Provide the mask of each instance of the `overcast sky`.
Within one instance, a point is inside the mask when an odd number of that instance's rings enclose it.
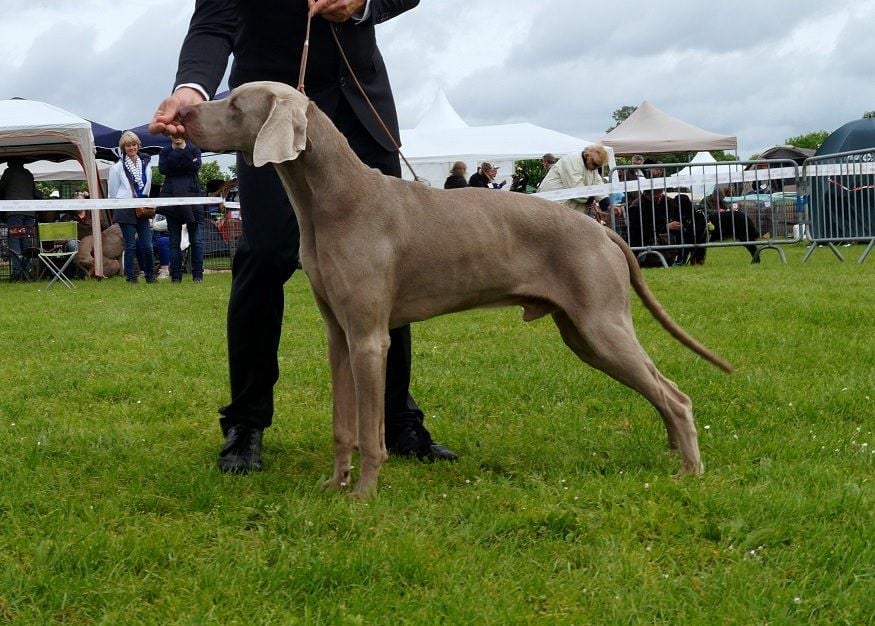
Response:
[[[378,27],[378,36],[394,86],[402,128],[413,128],[440,88],[469,126],[526,121],[586,139],[597,139],[612,123],[611,114],[620,107],[648,100],[665,112],[711,131],[738,135],[741,158],[800,134],[820,129],[830,131],[874,108],[875,0],[730,0],[725,2],[689,0],[591,2],[587,0],[503,0],[496,2],[464,0],[422,0],[418,8]],[[114,0],[0,0],[0,99],[18,96],[47,102],[118,129],[145,124],[159,102],[171,90],[180,45],[187,27],[194,0],[149,0],[137,3]]]

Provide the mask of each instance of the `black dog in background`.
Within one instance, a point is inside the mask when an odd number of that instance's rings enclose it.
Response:
[[[710,233],[710,241],[724,241],[728,240],[751,241],[759,239],[761,235],[756,227],[750,219],[744,212],[735,210],[709,211],[708,218],[709,222],[713,227]],[[759,258],[756,254],[757,246],[752,244],[744,246],[751,255],[753,263],[759,263]],[[702,250],[704,260],[704,250]]]

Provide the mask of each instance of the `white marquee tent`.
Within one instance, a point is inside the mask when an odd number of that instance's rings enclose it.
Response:
[[[581,150],[593,142],[527,123],[496,125],[473,127],[466,124],[453,108],[442,90],[437,93],[431,106],[414,129],[401,131],[402,151],[420,178],[426,179],[433,187],[442,188],[454,161],[463,161],[467,164],[469,176],[475,172],[479,164],[486,161],[499,168],[498,181],[507,179],[509,188],[514,162],[518,160],[539,158],[548,151],[558,156]],[[404,178],[409,179],[413,178],[407,167],[402,165]]]
[[[38,157],[60,161],[73,159],[81,165],[91,198],[101,197],[92,131],[90,122],[71,113],[43,102],[19,99],[0,100],[0,160],[6,160],[9,156]],[[102,275],[102,259],[99,211],[93,208],[95,271],[98,275]]]
[[[699,152],[691,159],[691,163],[700,165],[690,165],[677,172],[678,176],[713,176],[718,175],[732,180],[736,178],[741,182],[744,168],[741,164],[720,163],[708,152]],[[700,200],[712,192],[715,182],[705,183],[695,183],[691,187],[692,196],[694,200]]]
[[[716,150],[737,150],[737,137],[715,133],[697,127],[665,113],[645,100],[625,121],[600,139],[602,143],[612,148],[616,154],[628,155],[638,153],[662,153]]]
[[[34,176],[36,182],[48,181],[82,181],[87,179],[82,165],[77,160],[69,159],[61,162],[45,161],[36,161],[25,165]],[[107,179],[112,162],[96,158],[95,162],[99,180],[103,181]],[[0,176],[7,167],[5,163],[0,163]]]

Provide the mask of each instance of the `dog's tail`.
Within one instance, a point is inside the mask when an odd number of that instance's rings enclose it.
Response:
[[[652,293],[644,279],[636,257],[625,241],[615,232],[608,228],[604,229],[611,239],[621,250],[626,258],[629,267],[632,286],[644,305],[652,315],[668,333],[685,346],[717,367],[729,373],[734,371],[733,365],[712,353],[709,349],[688,334],[665,310]]]

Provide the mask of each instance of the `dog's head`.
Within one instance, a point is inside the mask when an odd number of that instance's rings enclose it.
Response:
[[[244,84],[233,90],[227,98],[183,108],[180,112],[180,118],[186,130],[186,136],[203,150],[219,152],[226,151],[241,151],[248,162],[256,166],[293,160],[306,148],[307,112],[308,98],[290,86],[281,83],[263,81]]]

